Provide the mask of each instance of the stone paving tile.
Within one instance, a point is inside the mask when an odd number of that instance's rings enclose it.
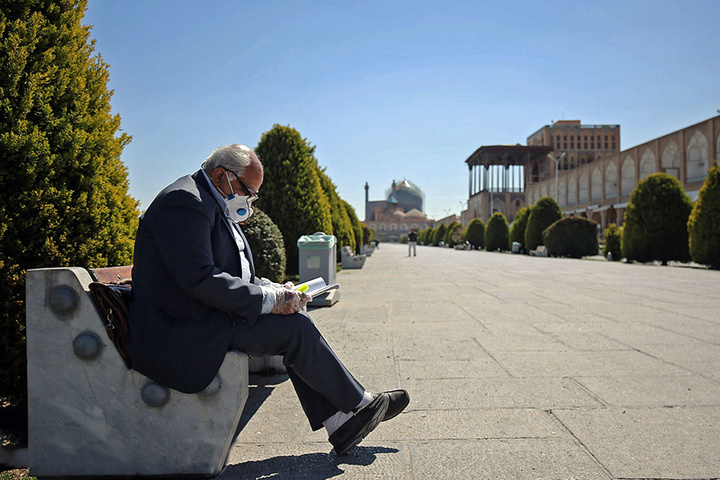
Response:
[[[373,434],[373,439],[377,441],[385,440],[398,441],[411,440],[415,442],[430,440],[468,440],[530,438],[571,438],[547,411],[535,409],[460,409],[456,410],[412,410],[402,414],[392,421],[382,424]]]
[[[475,408],[483,409],[494,408],[555,408],[565,406],[599,406],[601,403],[575,382],[570,379],[557,378],[480,378],[478,379],[415,379],[405,380],[405,384],[411,393],[414,408],[431,410]]]
[[[412,461],[412,473],[416,479],[455,479],[462,480],[472,479],[553,480],[606,480],[612,477],[572,440],[550,439],[505,439],[507,440],[455,441],[411,443],[409,447]]]
[[[418,360],[432,356],[436,361],[451,360],[471,360],[488,356],[474,339],[460,340],[428,337],[404,338],[394,338],[394,352],[397,360]]]
[[[600,333],[591,331],[581,333],[575,332],[569,332],[557,333],[550,335],[556,340],[570,349],[581,351],[607,351],[628,350],[632,348],[625,344]]]
[[[575,410],[554,409],[554,414],[616,478],[666,478],[701,479],[716,478],[720,469],[720,406],[708,407],[654,408],[632,408],[619,407],[591,410]]]
[[[664,375],[685,375],[686,370],[633,350],[625,351],[566,351],[556,352],[537,351],[531,352],[497,352],[493,353],[494,358],[513,376],[544,377],[569,377],[582,375],[589,376],[648,375],[660,373]]]
[[[577,381],[605,403],[612,406],[697,406],[716,405],[720,403],[720,385],[716,382],[691,374],[674,376],[651,376],[574,377]]]
[[[529,334],[525,333],[509,334],[505,333],[492,335],[483,336],[476,339],[482,348],[494,354],[498,352],[532,352],[545,351],[558,352],[568,350],[568,347],[556,339],[548,335],[536,331]],[[495,331],[494,325],[490,324],[488,328]]]
[[[492,358],[486,356],[468,360],[457,360],[439,361],[430,363],[422,360],[398,360],[399,376],[405,380],[415,379],[432,378],[440,379],[461,378],[477,379],[487,377],[509,377],[508,373]]]

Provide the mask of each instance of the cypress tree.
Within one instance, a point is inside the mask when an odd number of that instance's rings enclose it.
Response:
[[[665,173],[654,173],[639,182],[632,194],[626,210],[623,232],[623,255],[629,261],[649,262],[657,259],[665,266],[670,259],[684,262],[690,260],[688,230],[687,226],[693,204],[680,183],[676,178]]]
[[[538,245],[543,245],[542,232],[556,221],[563,218],[562,210],[557,202],[552,197],[542,197],[536,204],[531,207],[525,231],[525,250],[528,252],[537,248]]]
[[[465,240],[470,243],[471,247],[477,249],[481,249],[484,247],[485,225],[480,218],[474,218],[470,223],[467,228],[465,232]]]
[[[86,5],[85,0],[49,1],[18,0],[4,3],[0,12],[0,316],[0,396],[25,396],[24,296],[26,271],[32,268],[66,266],[97,267],[130,264],[138,218],[138,203],[128,195],[127,171],[120,160],[121,152],[131,139],[127,134],[119,134],[120,116],[111,114],[108,66],[94,50],[94,41],[90,41],[90,27],[81,25]]]
[[[263,163],[265,175],[260,197],[256,204],[272,219],[282,233],[285,244],[288,273],[297,274],[299,270],[299,253],[297,242],[300,236],[321,232],[333,234],[330,206],[329,201],[323,191],[318,173],[318,163],[314,155],[315,148],[293,128],[276,124],[271,129],[263,134],[255,152]]]
[[[447,228],[444,224],[440,224],[437,228],[433,230],[432,244],[435,246],[440,246],[441,242],[444,242],[444,238]]]
[[[620,261],[622,258],[622,229],[612,222],[604,231],[603,235],[605,239],[605,244],[603,248],[603,256],[608,257],[608,253],[613,261]]]
[[[360,247],[362,244],[363,235],[361,226],[358,218],[353,207],[346,201],[341,199],[341,202],[350,221],[355,239],[356,248],[355,249],[356,254],[360,254]]]
[[[346,245],[351,247],[354,252],[356,249],[356,240],[351,221],[343,204],[336,190],[336,186],[325,172],[325,169],[319,169],[318,174],[323,191],[329,202],[331,215],[332,231],[336,238],[338,243],[337,254],[337,260],[341,262],[341,247]]]
[[[496,212],[489,220],[485,232],[485,237],[484,241],[486,251],[495,251],[497,250],[504,251],[508,250],[509,242],[509,229],[506,217],[500,212]]]
[[[690,255],[695,262],[708,265],[712,269],[720,269],[720,168],[716,161],[708,172],[708,176],[700,190],[698,199],[695,204],[688,222]]]
[[[510,233],[510,240],[511,244],[515,242],[520,243],[523,247],[525,244],[525,238],[526,230],[530,212],[530,208],[524,207],[517,211],[513,223]]]
[[[454,247],[456,244],[461,242],[462,240],[455,242],[452,237],[456,232],[456,230],[460,230],[460,233],[462,233],[462,224],[456,221],[454,221],[449,225],[447,229],[443,240],[445,244],[451,246],[449,247]]]

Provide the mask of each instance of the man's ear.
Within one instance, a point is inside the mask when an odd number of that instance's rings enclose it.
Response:
[[[213,184],[219,188],[221,184],[222,179],[225,175],[225,169],[221,167],[216,167],[211,173],[209,176],[212,181]]]

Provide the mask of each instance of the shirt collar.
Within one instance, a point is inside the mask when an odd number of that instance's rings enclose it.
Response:
[[[219,205],[225,214],[225,216],[229,218],[229,211],[226,199],[222,196],[220,194],[217,189],[212,182],[210,178],[206,173],[204,169],[201,170],[207,181],[211,192]]]

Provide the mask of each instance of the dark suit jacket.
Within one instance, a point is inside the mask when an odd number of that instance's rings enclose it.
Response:
[[[229,224],[213,195],[201,170],[190,176],[182,177],[161,191],[140,219],[135,245],[133,275],[133,299],[130,305],[130,356],[134,369],[163,385],[187,393],[199,392],[209,385],[220,366],[228,349],[234,323],[238,321],[253,323],[261,313],[263,295],[259,286],[241,279],[241,263],[246,260],[239,252]]]

